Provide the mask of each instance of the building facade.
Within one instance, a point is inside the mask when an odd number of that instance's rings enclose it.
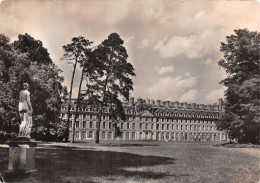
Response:
[[[138,99],[135,102],[134,98],[130,98],[129,102],[123,103],[124,108],[127,120],[118,123],[117,125],[122,132],[122,136],[115,138],[114,135],[114,130],[109,108],[103,112],[100,128],[100,140],[143,140],[166,141],[227,141],[227,134],[223,131],[218,131],[215,124],[219,117],[222,110],[223,103],[221,99],[219,99],[219,104],[208,105],[192,103],[191,104],[178,102],[146,100]],[[95,138],[97,126],[97,109],[85,103],[78,111],[78,115],[75,116],[76,103],[76,99],[73,99],[71,106],[71,122],[76,116],[75,132],[75,141],[81,141],[94,140]],[[67,119],[67,113],[68,105],[64,103],[61,110],[61,116],[63,119]],[[70,125],[70,138],[72,137],[72,121]]]

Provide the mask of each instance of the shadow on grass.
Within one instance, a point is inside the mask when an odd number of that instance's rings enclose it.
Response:
[[[91,182],[90,177],[100,177],[113,179],[119,177],[127,179],[129,178],[144,179],[159,179],[168,176],[173,176],[167,173],[163,172],[142,171],[142,166],[151,166],[172,164],[174,163],[174,159],[166,157],[146,156],[122,152],[104,151],[96,151],[88,148],[84,149],[65,147],[60,148],[46,149],[36,149],[36,166],[38,170],[37,175],[21,181],[30,182]],[[2,174],[6,171],[8,163],[8,150],[6,147],[3,152],[1,147],[0,152],[0,170]],[[22,180],[15,180],[18,182]]]
[[[139,171],[133,171],[137,168],[145,166],[165,165],[174,163],[174,159],[165,157],[149,156],[145,156],[134,154],[122,152],[102,151],[95,151],[87,149],[80,149],[74,148],[64,147],[61,149],[57,149],[53,150],[43,149],[37,151],[37,160],[36,164],[39,172],[38,178],[44,182],[64,182],[60,180],[64,180],[66,183],[66,177],[80,177],[84,180],[91,176],[95,177],[118,176],[122,176],[126,178],[134,177],[154,179],[159,179],[165,176],[170,176],[166,173],[147,172]],[[126,170],[126,168],[131,168],[134,170]]]

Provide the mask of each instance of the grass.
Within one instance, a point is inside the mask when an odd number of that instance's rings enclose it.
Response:
[[[248,149],[234,148],[214,147],[212,143],[179,142],[107,142],[99,145],[88,143],[84,143],[66,144],[62,143],[54,144],[43,144],[39,145],[36,151],[36,165],[38,172],[36,175],[26,179],[15,181],[26,182],[80,182],[168,182],[170,183],[175,182],[180,183],[192,182],[227,183],[232,182],[237,183],[241,182],[254,183],[258,182],[260,169],[259,164],[260,159],[258,155],[259,149]],[[8,164],[8,148],[0,148],[0,173],[4,174]],[[253,154],[250,150],[255,150]]]

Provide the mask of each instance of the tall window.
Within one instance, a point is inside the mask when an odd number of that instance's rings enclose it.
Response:
[[[129,123],[127,123],[127,129],[129,129]]]
[[[113,128],[112,127],[112,123],[110,121],[109,123],[109,129]]]
[[[82,139],[85,140],[86,138],[86,131],[83,131],[82,134]]]
[[[83,128],[86,128],[86,121],[83,121]]]
[[[151,124],[151,130],[153,130],[153,124]]]
[[[121,123],[121,129],[123,129],[123,123]]]
[[[106,127],[106,125],[104,121],[103,123],[103,129],[107,128]]]
[[[88,138],[91,138],[92,140],[93,136],[93,132],[91,130],[88,134]]]
[[[145,124],[145,128],[147,131],[148,127],[148,123]]]
[[[135,123],[132,124],[132,129],[135,129]]]
[[[164,124],[162,124],[162,130],[164,130]]]
[[[169,130],[169,124],[167,124],[167,130]]]
[[[142,123],[140,123],[140,129],[142,129]]]
[[[79,131],[76,131],[76,139],[79,139]]]
[[[93,128],[93,122],[91,120],[89,123],[89,128]]]
[[[79,128],[79,121],[76,121],[76,128]]]

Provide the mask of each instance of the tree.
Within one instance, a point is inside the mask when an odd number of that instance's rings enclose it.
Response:
[[[79,62],[84,62],[82,61],[86,58],[85,57],[84,53],[88,46],[89,46],[93,43],[81,36],[77,37],[73,37],[72,39],[72,43],[62,46],[65,52],[63,56],[62,60],[66,60],[69,61],[68,63],[73,65],[73,69],[71,81],[69,97],[68,106],[67,124],[66,127],[65,141],[68,142],[69,131],[70,119],[71,111],[70,113],[71,107],[71,103],[72,91],[74,79],[74,77],[78,61]],[[74,63],[70,61],[73,60],[74,62]]]
[[[82,59],[79,63],[82,68],[80,82],[78,91],[78,95],[77,99],[75,115],[74,121],[72,124],[72,137],[71,141],[72,143],[74,142],[75,132],[75,127],[76,119],[78,114],[78,110],[81,105],[81,103],[84,97],[84,94],[82,93],[82,89],[81,89],[84,76],[87,79],[93,75],[96,71],[97,62],[94,62],[92,50],[88,48],[84,52],[84,59]],[[88,42],[91,44],[92,44],[92,42]],[[85,94],[86,96],[86,93]]]
[[[2,69],[0,72],[1,77],[0,78],[0,106],[1,110],[0,118],[1,122],[0,129],[7,132],[18,132],[18,128],[20,121],[17,109],[19,92],[22,88],[22,84],[25,82],[29,83],[31,95],[31,99],[34,111],[33,114],[33,127],[31,135],[34,138],[44,140],[55,139],[57,134],[58,129],[55,129],[58,127],[57,122],[60,116],[60,107],[62,103],[61,98],[62,95],[66,89],[61,84],[64,78],[60,76],[61,70],[54,64],[50,58],[51,62],[46,63],[41,60],[36,61],[29,58],[29,52],[33,52],[28,48],[27,52],[21,52],[19,48],[16,47],[14,43],[9,43],[9,38],[1,34],[0,37],[1,44],[0,49],[0,64]],[[29,37],[36,42],[41,42],[31,37],[27,34],[27,37]],[[19,45],[19,40],[15,42]],[[56,131],[53,133],[50,131]]]
[[[228,75],[226,79],[222,80],[220,83],[226,86],[227,90],[225,95],[226,99],[224,106],[224,111],[217,125],[220,130],[227,130],[231,139],[236,139],[240,142],[257,142],[260,138],[260,117],[259,113],[260,109],[260,76],[260,34],[257,32],[251,32],[246,29],[235,30],[235,35],[227,36],[227,43],[221,43],[221,50],[224,54],[224,58],[218,62],[219,66],[223,68]]]
[[[16,50],[18,50],[22,53],[27,53],[29,58],[34,62],[35,61],[39,62],[37,63],[51,64],[53,63],[51,57],[50,59],[48,51],[45,47],[44,49],[42,42],[40,40],[36,40],[28,34],[26,32],[25,35],[19,35],[17,41],[14,41],[13,45]]]
[[[95,142],[99,144],[99,134],[100,130],[101,118],[105,108],[110,108],[112,116],[112,120],[115,124],[117,117],[125,121],[125,116],[122,104],[120,97],[123,99],[128,100],[129,96],[129,92],[133,89],[133,83],[131,77],[135,75],[133,67],[130,63],[127,62],[127,52],[123,44],[124,42],[117,33],[113,33],[108,36],[109,37],[99,45],[94,52],[94,57],[99,65],[99,71],[101,72],[96,72],[96,75],[92,75],[89,79],[87,86],[89,89],[90,97],[89,101],[93,102],[94,105],[98,110],[97,130],[96,131]],[[116,124],[114,125],[117,130]]]

